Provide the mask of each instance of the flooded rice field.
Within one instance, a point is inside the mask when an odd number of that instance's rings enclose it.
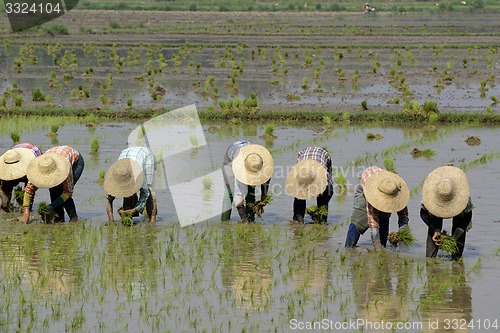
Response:
[[[206,144],[184,155],[186,165],[204,163],[199,159],[211,156],[213,168],[219,165],[228,146],[240,137],[265,146],[272,152],[276,168],[271,183],[273,200],[255,224],[238,224],[235,210],[229,223],[221,223],[217,217],[191,226],[180,227],[170,192],[157,187],[159,217],[155,226],[146,222],[127,227],[120,224],[106,225],[103,188],[96,181],[126,146],[129,134],[140,124],[125,122],[98,121],[96,127],[88,127],[89,119],[55,118],[3,118],[1,122],[1,150],[11,147],[10,132],[17,131],[23,141],[33,142],[44,150],[56,144],[67,144],[79,150],[86,160],[85,170],[75,189],[74,197],[81,222],[47,225],[36,222],[24,226],[13,220],[17,215],[2,213],[0,227],[0,327],[1,331],[70,332],[268,332],[313,331],[368,332],[465,332],[498,330],[499,292],[495,286],[500,277],[498,236],[500,229],[497,195],[500,165],[497,127],[455,126],[395,127],[388,125],[349,126],[347,122],[333,125],[313,123],[300,125],[274,123],[274,140],[264,140],[265,125],[260,123],[222,124],[203,123]],[[396,170],[407,182],[412,194],[409,206],[411,228],[417,240],[416,246],[391,248],[381,253],[371,253],[364,249],[372,244],[365,233],[355,251],[343,248],[353,201],[353,191],[361,170],[370,165],[384,165],[384,159],[392,159]],[[469,179],[473,204],[473,226],[467,237],[463,261],[454,262],[443,252],[434,260],[425,260],[426,227],[419,217],[422,180],[436,167],[449,164],[463,167]],[[295,163],[297,151],[309,146],[326,147],[331,154],[335,171],[344,173],[348,192],[337,192],[330,202],[327,225],[291,224],[293,198],[283,192],[287,169]],[[413,148],[433,150],[431,157],[413,157]],[[48,191],[39,189],[34,204],[48,200]],[[97,137],[100,144],[99,152],[90,154],[90,142]],[[56,139],[45,136],[54,124],[60,125]],[[471,135],[480,138],[480,144],[471,146],[466,141]],[[382,135],[380,140],[367,140],[367,133]],[[390,230],[398,228],[393,215]],[[444,228],[449,230],[451,222],[445,219]]]
[[[365,100],[369,111],[403,111],[404,101],[436,101],[440,110],[470,112],[498,111],[500,62],[498,44],[498,21],[496,16],[475,12],[452,15],[377,15],[370,17],[356,15],[344,16],[335,14],[263,13],[256,16],[243,13],[150,13],[149,19],[123,11],[106,13],[77,11],[79,26],[63,17],[60,21],[68,26],[69,35],[48,38],[43,34],[23,36],[5,35],[0,41],[0,92],[6,100],[4,108],[16,109],[16,98],[22,97],[18,107],[108,108],[114,110],[156,108],[177,108],[193,102],[201,109],[212,107],[218,110],[220,102],[237,98],[244,100],[255,94],[260,108],[264,110],[288,109],[319,110],[333,107],[342,111],[361,110],[361,103]],[[51,98],[45,100],[34,99],[32,94],[37,88]],[[115,23],[111,30],[109,21]]]

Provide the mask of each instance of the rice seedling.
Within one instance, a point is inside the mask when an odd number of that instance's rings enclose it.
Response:
[[[328,209],[324,206],[318,207],[317,204],[314,204],[306,209],[306,213],[310,215],[314,222],[315,223],[325,223],[322,221],[324,221],[328,214]]]
[[[443,230],[443,231],[440,236],[440,240],[439,245],[440,249],[452,255],[456,254],[458,251],[458,247],[456,238],[447,234],[446,230]]]
[[[199,140],[197,136],[195,134],[191,134],[190,137],[190,142],[192,146],[193,149],[197,149],[200,148],[199,144]]]
[[[413,245],[417,242],[411,231],[410,226],[406,226],[405,228],[401,229],[396,232],[391,232],[388,237],[389,242],[395,247],[399,245],[397,244],[402,244],[407,246],[411,246]]]
[[[96,137],[94,137],[91,142],[90,147],[90,154],[97,154],[99,151],[100,146],[99,139]]]
[[[261,218],[262,218],[262,214],[264,211],[264,207],[270,203],[271,203],[272,199],[272,195],[268,194],[261,200],[255,203],[251,208],[256,215]]]
[[[265,140],[273,140],[277,138],[277,137],[278,136],[274,135],[275,125],[272,123],[268,123],[270,124],[266,124],[265,129],[265,133],[260,137],[263,138]]]
[[[10,134],[13,144],[16,144],[20,142],[20,135],[16,132],[11,132],[11,134]]]
[[[347,189],[347,186],[345,177],[342,172],[337,172],[336,176],[334,178],[335,183],[337,184],[339,189],[340,189],[341,193],[345,193]]]
[[[368,110],[367,102],[368,101],[364,100],[361,102],[361,106],[364,111]]]
[[[14,104],[15,106],[19,108],[21,107],[23,102],[23,98],[22,95],[18,95],[15,97]]]
[[[385,169],[391,172],[395,172],[394,162],[394,158],[391,156],[389,156],[385,158],[383,162],[384,166]]]
[[[211,191],[212,189],[213,183],[213,179],[210,177],[203,177],[202,180],[203,190],[207,191]]]
[[[13,189],[14,199],[20,208],[22,206],[24,198],[24,190],[22,186],[20,185],[18,185]]]
[[[101,184],[101,186],[104,182],[105,174],[105,170],[103,169],[102,168],[99,172],[99,177],[96,181],[97,184]]]
[[[43,223],[51,223],[53,222],[54,214],[52,211],[48,210],[47,206],[48,206],[46,202],[43,201],[39,203],[37,211]]]
[[[56,138],[58,135],[57,130],[58,132],[59,126],[60,125],[52,125],[51,128],[51,132],[45,135],[48,137],[51,138]]]
[[[412,157],[416,158],[421,157],[425,157],[428,159],[429,159],[436,155],[436,152],[429,148],[425,149],[426,150],[421,150],[417,148],[414,148],[411,152]]]
[[[366,135],[366,140],[380,140],[384,137],[382,135],[377,133],[378,134],[374,134],[370,132],[369,131]]]

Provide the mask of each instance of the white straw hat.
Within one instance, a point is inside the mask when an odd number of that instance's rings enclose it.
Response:
[[[27,169],[27,174],[28,180],[32,182],[36,187],[43,188],[51,188],[60,184],[69,176],[71,165],[68,159],[54,152],[48,152],[32,160]]]
[[[8,181],[18,179],[26,176],[28,166],[31,161],[35,159],[35,156],[32,150],[27,148],[14,148],[7,151],[2,155],[0,157],[0,179]]]
[[[386,170],[382,170],[369,176],[365,181],[363,190],[367,202],[379,211],[386,212],[397,212],[406,207],[409,201],[410,197],[409,189],[405,181],[398,175],[392,172]]]
[[[431,214],[437,217],[446,218],[453,217],[461,213],[467,205],[470,195],[470,189],[467,177],[463,171],[459,168],[451,166],[442,166],[432,171],[427,177],[424,182],[422,192],[422,201],[424,205]]]
[[[122,197],[129,197],[140,190],[144,181],[144,176],[142,168],[136,161],[129,158],[123,158],[118,160],[110,166],[104,180],[103,185],[105,192],[111,196]]]
[[[307,160],[302,160],[295,164],[290,170],[286,179],[286,191],[291,195],[298,199],[304,200],[315,197],[324,192],[328,184],[327,171],[325,167],[320,163],[314,160],[306,159]]]
[[[261,185],[270,179],[274,171],[274,161],[269,151],[263,146],[255,144],[249,144],[249,145],[242,147],[236,157],[232,162],[232,169],[236,179],[242,183],[252,186]]]

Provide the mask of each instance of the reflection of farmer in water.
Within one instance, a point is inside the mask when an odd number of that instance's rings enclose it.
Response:
[[[239,224],[230,226],[224,232],[222,245],[223,251],[221,258],[223,264],[221,269],[222,283],[227,290],[231,290],[234,298],[241,307],[246,308],[258,308],[265,304],[269,298],[273,280],[273,267],[270,259],[271,251],[268,241],[261,224],[250,224],[248,225]]]
[[[463,263],[457,262],[433,261],[427,261],[426,265],[427,285],[426,289],[420,298],[421,312],[424,322],[439,322],[439,326],[435,327],[423,326],[423,332],[441,332],[445,330],[445,322],[462,321],[469,323],[472,319],[472,295],[471,288],[468,284],[465,269]],[[466,325],[460,329],[446,329],[447,332],[471,332],[470,328]]]
[[[386,252],[387,257],[382,257],[378,256],[376,262],[365,256],[359,256],[353,264],[352,281],[355,301],[357,306],[358,318],[362,318],[369,322],[401,322],[408,320],[408,289],[411,268],[414,264],[411,261],[409,265],[397,265],[398,260],[391,260],[392,253]],[[381,260],[386,262],[381,266]]]

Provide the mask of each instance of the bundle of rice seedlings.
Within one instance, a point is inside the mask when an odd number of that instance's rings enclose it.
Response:
[[[268,194],[261,200],[255,203],[252,208],[254,212],[257,216],[261,218],[262,216],[263,210],[264,212],[263,208],[272,201],[272,196]]]
[[[54,213],[48,210],[46,202],[40,202],[38,206],[38,213],[44,223],[52,223],[52,220],[54,216]]]
[[[444,251],[452,255],[456,254],[458,251],[457,240],[453,237],[447,234],[446,230],[443,230],[443,231],[440,237],[440,243],[439,247]]]
[[[407,246],[411,246],[415,244],[416,243],[416,239],[413,235],[409,226],[407,226],[407,227],[403,229],[396,232],[391,232],[388,237],[389,242],[395,247],[400,243]]]
[[[310,215],[315,223],[322,223],[324,219],[328,214],[327,208],[323,206],[319,207],[315,204],[310,207],[306,209],[306,213]]]
[[[19,185],[15,187],[13,191],[14,193],[14,198],[20,208],[22,206],[24,198],[24,190],[21,185]]]
[[[134,223],[132,216],[130,213],[125,212],[121,209],[118,210],[118,211],[121,217],[121,223],[127,226],[132,226]]]

